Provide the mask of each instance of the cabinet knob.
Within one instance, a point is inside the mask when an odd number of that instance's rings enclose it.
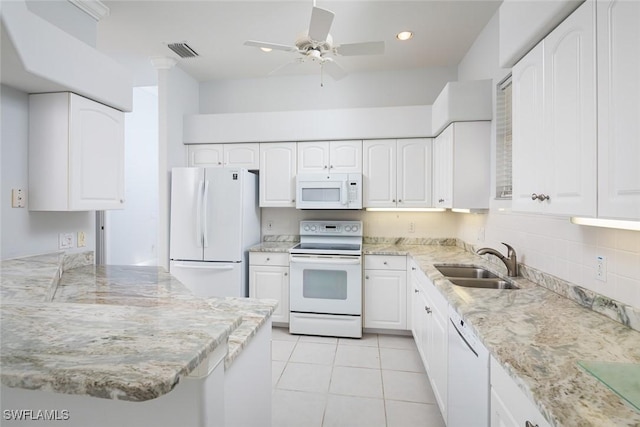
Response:
[[[394,203],[397,201],[394,199],[392,199],[392,202]]]
[[[330,169],[333,169],[335,167],[332,165],[330,165]]]
[[[266,259],[267,262],[271,260],[270,259],[268,256]]]
[[[419,293],[420,291],[418,289],[414,289],[414,293]]]
[[[535,424],[535,425],[531,422],[527,420],[525,423],[525,427],[538,427],[538,424]]]
[[[286,272],[284,272],[284,276],[288,276],[288,273]]]
[[[444,199],[439,199],[438,201],[439,203],[443,203],[444,201]]]
[[[388,262],[386,261],[383,262],[384,265],[388,265]]]
[[[323,165],[325,166],[322,168],[327,169],[327,165]]]
[[[411,267],[412,271],[416,271],[416,267]]]
[[[531,199],[535,201],[536,199],[537,201],[538,195],[536,193],[532,193],[531,198]]]
[[[538,200],[542,201],[549,200],[551,196],[547,195],[540,193],[542,194],[538,195]]]
[[[292,199],[292,202],[295,203],[295,199]]]
[[[368,281],[369,277],[368,275],[364,277],[366,278],[364,279],[367,279]]]
[[[433,313],[432,312],[432,309],[427,306],[425,306],[425,311],[429,314]]]
[[[222,161],[221,163],[219,160],[218,165],[222,165]]]
[[[398,203],[402,203],[402,200],[400,199],[398,199]]]
[[[121,204],[124,203],[124,199],[120,199],[120,202]]]

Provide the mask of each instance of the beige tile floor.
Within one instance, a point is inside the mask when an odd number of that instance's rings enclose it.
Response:
[[[413,339],[408,336],[367,334],[361,339],[352,339],[290,335],[287,329],[273,327],[272,341],[273,409],[272,427],[362,427],[445,427]]]

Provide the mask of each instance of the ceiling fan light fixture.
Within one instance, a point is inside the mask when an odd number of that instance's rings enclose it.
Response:
[[[402,31],[396,34],[396,38],[401,41],[405,41],[411,39],[413,36],[414,35],[412,31]]]

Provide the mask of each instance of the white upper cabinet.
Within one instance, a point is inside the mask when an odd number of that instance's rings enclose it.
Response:
[[[298,173],[312,173],[316,172],[325,173],[362,173],[362,141],[356,140],[354,141],[329,141],[299,142],[297,147],[298,153],[298,159],[297,163]]]
[[[513,68],[514,95],[513,104],[513,162],[514,210],[564,215],[596,216],[596,96],[595,67],[595,3],[586,1]]]
[[[475,209],[488,209],[490,194],[490,145],[491,121],[477,121],[475,122],[458,122],[450,124],[434,141],[433,173],[433,192],[434,206],[440,208]]]
[[[245,168],[251,170],[259,170],[259,143],[240,143],[238,144],[196,144],[188,146],[188,158],[189,166],[200,167],[230,167]]]
[[[283,143],[260,143],[260,172],[259,176],[260,198],[260,207],[295,207],[295,185],[297,150],[297,144],[294,142],[285,142]]]
[[[363,207],[394,208],[431,207],[432,200],[431,196],[432,178],[431,168],[432,160],[432,138],[417,138],[415,139],[398,140],[394,139],[363,141],[363,178],[364,182]]]
[[[493,114],[492,104],[493,84],[492,80],[455,81],[447,83],[434,102],[432,108],[432,135],[439,135],[448,125],[454,122],[467,121],[475,121],[492,120]]]
[[[29,209],[40,211],[82,211],[120,209],[124,208],[124,113],[75,94],[66,92],[29,95]]]
[[[598,65],[598,172],[599,176],[598,197],[598,217],[631,220],[640,220],[640,24],[640,1],[598,1],[597,6]]]

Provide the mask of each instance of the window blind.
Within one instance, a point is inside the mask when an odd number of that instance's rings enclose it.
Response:
[[[512,199],[512,91],[511,76],[510,76],[499,84],[497,88],[496,117],[496,199]]]

